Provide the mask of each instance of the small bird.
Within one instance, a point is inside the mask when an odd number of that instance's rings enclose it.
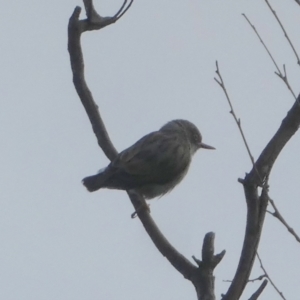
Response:
[[[159,129],[143,137],[130,147],[119,153],[115,159],[105,168],[100,170],[98,174],[84,178],[82,181],[87,190],[92,192],[102,188],[125,190],[131,190],[133,189],[146,199],[151,199],[165,194],[169,192],[183,179],[187,172],[193,156],[197,150],[201,148],[208,149],[216,149],[206,144],[202,143],[202,137],[197,127],[192,123],[186,120],[178,119],[169,122]]]

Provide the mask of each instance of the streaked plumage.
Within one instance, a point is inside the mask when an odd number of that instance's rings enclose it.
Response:
[[[195,125],[188,121],[184,120],[175,120],[166,124],[158,131],[153,132],[143,137],[133,145],[120,153],[106,168],[95,175],[84,178],[83,183],[90,192],[95,191],[101,188],[128,190],[134,189],[148,199],[163,195],[172,190],[183,178],[187,172],[193,155],[199,148],[214,149],[213,147],[203,144],[201,134]]]

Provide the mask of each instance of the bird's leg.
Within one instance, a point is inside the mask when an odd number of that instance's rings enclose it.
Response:
[[[133,190],[128,190],[130,191],[127,191],[130,197],[135,204],[136,210],[136,211],[131,214],[131,218],[135,218],[139,213],[146,210],[146,211],[150,213],[150,205],[148,205],[143,196],[140,195],[137,191]]]

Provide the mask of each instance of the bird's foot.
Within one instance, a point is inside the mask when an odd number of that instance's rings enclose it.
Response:
[[[143,196],[142,196],[137,192],[134,190],[129,190],[128,193],[136,209],[136,211],[131,214],[131,218],[136,218],[137,215],[142,212],[146,212],[150,213],[150,205],[146,203],[146,202]]]
[[[145,210],[149,213],[151,212],[150,208],[150,204],[144,203],[146,204],[141,203],[141,204],[131,215],[131,217],[132,219],[137,217],[137,215],[141,212]]]

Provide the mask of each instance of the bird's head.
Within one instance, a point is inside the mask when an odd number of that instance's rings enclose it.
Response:
[[[202,136],[198,128],[192,123],[191,122],[186,120],[178,119],[179,120],[174,120],[169,122],[160,129],[162,130],[166,130],[183,132],[184,134],[187,138],[190,144],[190,148],[192,156],[198,149],[202,148],[205,149],[215,149],[215,148],[202,142]]]

